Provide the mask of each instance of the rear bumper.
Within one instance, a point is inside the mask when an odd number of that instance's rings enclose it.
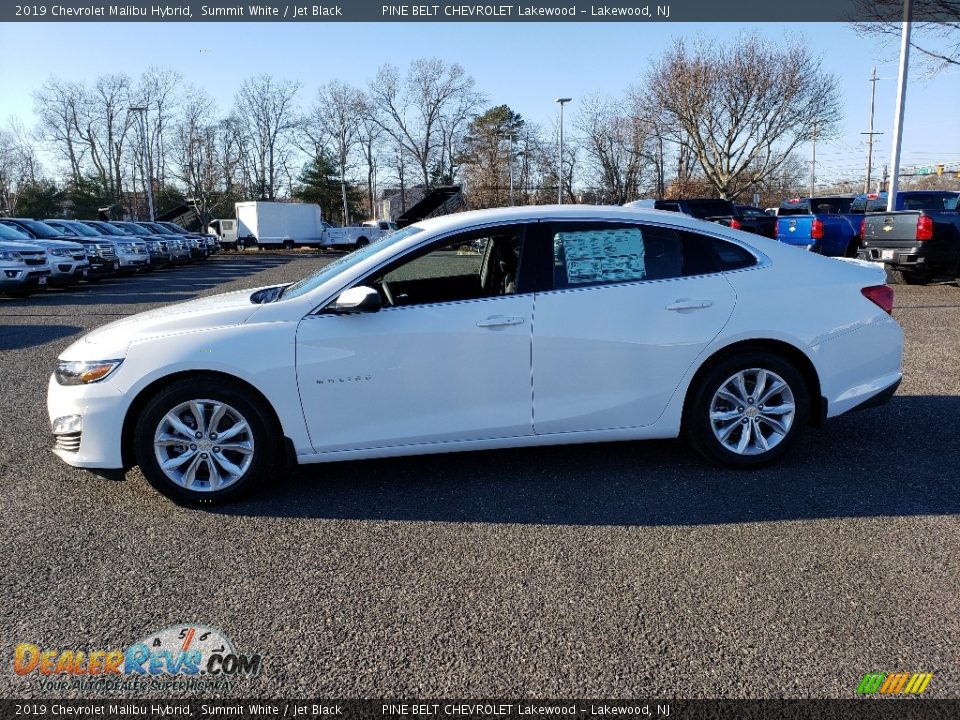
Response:
[[[884,405],[894,396],[902,381],[902,376],[885,389],[851,408],[850,411],[858,411],[880,406]]]

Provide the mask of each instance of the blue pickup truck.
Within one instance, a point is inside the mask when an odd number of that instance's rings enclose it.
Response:
[[[778,217],[776,239],[784,243],[800,247],[829,256],[856,257],[860,242],[860,228],[864,213],[863,203],[854,204],[859,197],[851,194],[789,199],[782,202],[777,213]]]

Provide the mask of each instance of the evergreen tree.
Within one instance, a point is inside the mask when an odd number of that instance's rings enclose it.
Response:
[[[37,218],[41,219],[61,216],[63,212],[64,193],[52,183],[47,181],[39,181],[25,185],[19,196],[15,211],[18,216]]]
[[[298,179],[299,183],[292,195],[302,202],[319,204],[323,218],[332,224],[343,223],[342,195],[338,171],[333,162],[322,153],[306,166]],[[354,183],[347,183],[347,196],[349,211],[354,218],[366,218],[363,206],[363,196],[361,190]]]

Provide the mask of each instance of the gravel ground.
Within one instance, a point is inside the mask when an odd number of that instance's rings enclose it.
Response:
[[[152,631],[183,621],[221,628],[241,652],[264,654],[263,673],[225,694],[242,696],[781,697],[850,697],[865,672],[933,672],[927,697],[960,697],[960,486],[960,289],[950,285],[898,287],[896,315],[907,331],[905,382],[889,405],[836,419],[822,431],[810,431],[783,463],[758,473],[736,473],[709,467],[677,441],[577,446],[309,466],[244,504],[215,509],[180,509],[152,491],[136,469],[120,483],[69,468],[52,455],[44,399],[47,379],[59,351],[84,332],[117,317],[200,295],[294,279],[328,260],[312,253],[220,255],[204,264],[60,291],[26,301],[0,300],[0,428],[0,545],[3,594],[0,617],[5,659],[0,676],[2,697],[45,697],[35,680],[12,673],[13,646],[28,641],[46,648],[121,649]]]

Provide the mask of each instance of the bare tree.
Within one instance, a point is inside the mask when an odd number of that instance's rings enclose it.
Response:
[[[691,51],[681,39],[648,71],[646,106],[660,108],[660,118],[669,138],[683,150],[689,150],[720,197],[731,198],[751,190],[784,163],[796,146],[811,139],[815,131],[820,139],[834,134],[842,114],[836,78],[822,71],[820,63],[804,46],[797,44],[782,48],[757,38],[742,38],[726,47],[701,40]]]
[[[7,128],[0,128],[0,210],[12,213],[16,209],[22,190],[29,185],[36,185],[42,176],[42,169],[28,132],[17,118],[10,118]]]
[[[234,112],[245,131],[244,151],[252,153],[251,161],[258,196],[265,199],[275,199],[280,173],[289,146],[289,135],[299,124],[294,99],[302,84],[298,82],[277,80],[265,74],[245,80],[236,96]]]
[[[353,153],[359,142],[359,120],[363,110],[363,97],[360,91],[335,79],[319,89],[316,102],[310,111],[310,116],[317,125],[323,129],[325,135],[331,139],[341,185],[343,220],[344,225],[349,225],[350,217],[347,190],[347,170],[351,166]]]
[[[376,199],[376,182],[377,160],[382,151],[381,140],[384,133],[381,121],[377,117],[378,110],[367,94],[361,94],[360,101],[358,124],[358,140],[361,152],[366,168],[368,204],[369,215],[371,219],[377,218]]]
[[[912,15],[914,19],[911,35],[911,47],[922,55],[930,75],[960,67],[960,4],[955,0],[912,0]],[[867,21],[853,24],[858,33],[864,36],[876,37],[893,42],[900,40],[903,0],[858,0],[857,5],[860,12]]]
[[[619,205],[639,197],[643,174],[653,163],[652,139],[650,135],[651,125],[646,119],[632,116],[625,102],[595,95],[586,97],[580,105],[574,124],[575,129],[579,132],[593,182],[599,191],[597,200]]]
[[[82,178],[85,149],[79,126],[79,117],[86,101],[83,84],[63,81],[55,77],[50,77],[33,95],[33,107],[39,121],[36,132],[58,158],[67,164],[71,178],[78,183]]]
[[[418,59],[412,62],[405,78],[401,79],[399,70],[390,64],[381,67],[369,90],[370,98],[382,111],[382,127],[418,165],[424,186],[430,186],[436,156],[444,146],[444,123],[448,128],[448,134],[454,132],[482,101],[482,96],[474,90],[475,82],[459,64],[447,64],[440,59]]]

